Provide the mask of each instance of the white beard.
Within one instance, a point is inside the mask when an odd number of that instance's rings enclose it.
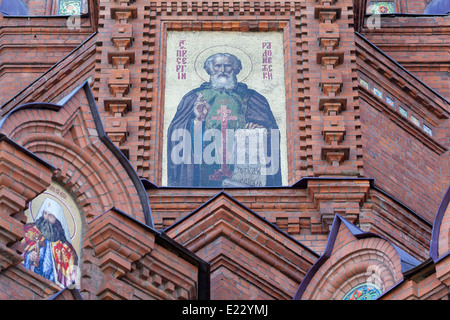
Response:
[[[233,90],[237,85],[237,78],[235,75],[223,76],[223,74],[216,73],[216,74],[210,76],[210,82],[213,89],[218,90],[222,90],[220,89],[227,90]]]

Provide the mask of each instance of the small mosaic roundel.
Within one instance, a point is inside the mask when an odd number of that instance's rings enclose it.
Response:
[[[60,0],[59,7],[59,15],[79,15],[81,14],[82,6],[82,1],[80,0]]]
[[[372,1],[371,4],[371,13],[376,14],[388,14],[395,13],[395,3],[392,1]]]
[[[343,299],[344,300],[374,300],[378,298],[381,294],[382,292],[380,288],[373,284],[369,283],[365,283],[359,285],[355,287],[347,293]]]

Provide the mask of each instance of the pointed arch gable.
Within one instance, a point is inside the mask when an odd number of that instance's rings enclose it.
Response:
[[[238,297],[246,299],[291,299],[298,284],[318,257],[316,253],[284,232],[225,192],[221,191],[202,205],[164,230],[167,235],[211,265],[211,299],[234,299]],[[231,293],[226,288],[235,286],[240,283],[239,288]]]
[[[88,220],[108,210],[113,206],[129,214],[152,228],[154,227],[147,194],[140,179],[128,160],[106,135],[101,120],[95,101],[87,81],[74,90],[57,104],[41,103],[30,103],[19,106],[9,112],[0,122],[0,132],[58,169],[54,177],[76,195],[79,207],[85,212]]]
[[[450,243],[450,202],[450,186],[446,192],[437,211],[433,227],[431,239],[430,252],[430,257],[436,262],[442,257],[449,253]]]
[[[365,282],[368,278],[376,276],[385,291],[403,279],[403,274],[421,263],[421,262],[387,240],[375,234],[363,231],[336,213],[324,253],[311,268],[301,283],[295,295],[293,300],[308,299],[342,299],[348,291],[357,285]]]

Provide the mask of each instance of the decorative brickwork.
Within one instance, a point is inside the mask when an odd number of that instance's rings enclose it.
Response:
[[[198,299],[196,290],[198,266],[181,258],[175,253],[155,243],[155,232],[151,229],[137,221],[130,220],[128,216],[113,208],[89,223],[86,239],[85,249],[89,258],[100,269],[101,275],[89,272],[89,283],[98,286],[97,291],[89,293],[101,299],[124,299],[128,300],[135,299]]]
[[[76,196],[77,204],[83,213],[86,231],[83,259],[81,273],[82,293],[85,298],[116,299],[147,298],[151,296],[160,298],[191,299],[199,296],[196,288],[199,262],[191,258],[187,260],[176,253],[179,248],[167,249],[167,245],[155,245],[155,231],[151,229],[152,223],[146,193],[139,195],[140,180],[133,176],[134,172],[114,146],[106,144],[102,138],[102,125],[94,121],[98,116],[88,84],[86,83],[68,97],[62,105],[40,104],[30,104],[25,108],[16,108],[1,122],[1,131],[17,141],[13,142],[4,136],[1,152],[5,168],[14,165],[22,170],[13,175],[17,182],[8,178],[2,180],[4,214],[16,216],[5,220],[13,223],[2,233],[5,240],[1,263],[2,269],[21,262],[22,258],[11,249],[19,250],[15,243],[23,237],[23,215],[18,214],[25,208],[26,203],[47,187],[53,176],[46,166],[55,171],[53,177]],[[164,275],[161,271],[167,263],[178,265],[177,273]],[[6,278],[13,271],[27,274],[33,278],[41,278],[19,265],[17,270],[11,270],[4,274]],[[141,290],[137,292],[118,280],[124,276]],[[56,285],[50,285],[50,289],[38,295],[45,297],[58,291]],[[113,206],[127,211],[134,215],[128,217],[117,209],[107,210]],[[48,162],[38,159],[43,165],[31,160],[36,154]],[[49,281],[44,279],[37,286],[49,286]],[[125,219],[110,215],[119,212]],[[146,283],[150,276],[159,280]],[[92,270],[98,270],[99,274],[93,275]],[[18,128],[17,123],[27,124]],[[152,251],[152,258],[145,257]],[[166,262],[167,257],[175,262]],[[136,269],[139,275],[133,274]]]
[[[23,236],[23,226],[27,220],[22,212],[26,209],[28,202],[45,190],[51,181],[52,175],[54,168],[48,165],[23,148],[12,141],[1,133],[0,138],[0,203],[1,214],[0,237],[0,271],[11,266],[15,266],[22,261],[21,253],[22,249],[19,242]]]
[[[403,279],[403,273],[420,263],[419,261],[411,257],[391,244],[386,240],[369,234],[365,234],[340,216],[336,216],[324,254],[310,271],[296,293],[296,299],[317,300],[342,299],[353,288],[360,284],[373,283],[384,292]]]
[[[124,211],[131,212],[138,219],[145,221],[145,210],[139,200],[138,191],[132,190],[133,184],[117,158],[113,156],[112,150],[101,140],[98,132],[99,128],[94,121],[93,110],[97,107],[88,101],[92,98],[87,82],[80,89],[73,93],[63,106],[39,104],[27,105],[32,110],[18,108],[8,116],[1,129],[10,138],[59,169],[54,177],[64,186],[76,194],[79,207],[87,213],[87,221],[114,206]],[[19,122],[27,125],[18,126]],[[107,184],[99,184],[100,180]],[[106,192],[114,189],[114,193]]]
[[[224,193],[220,193],[204,205],[165,230],[169,236],[189,249],[211,265],[211,299],[292,299],[297,283],[301,280],[317,257],[314,253],[299,243],[291,239],[265,220]]]

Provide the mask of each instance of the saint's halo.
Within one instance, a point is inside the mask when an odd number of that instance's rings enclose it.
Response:
[[[227,53],[232,54],[240,60],[242,65],[242,69],[237,76],[238,82],[244,82],[249,76],[253,70],[253,65],[252,60],[250,56],[247,52],[240,48],[234,46],[226,45],[218,45],[209,47],[200,52],[195,59],[194,66],[196,75],[205,82],[209,82],[209,76],[204,69],[204,62],[211,56],[217,53]]]

